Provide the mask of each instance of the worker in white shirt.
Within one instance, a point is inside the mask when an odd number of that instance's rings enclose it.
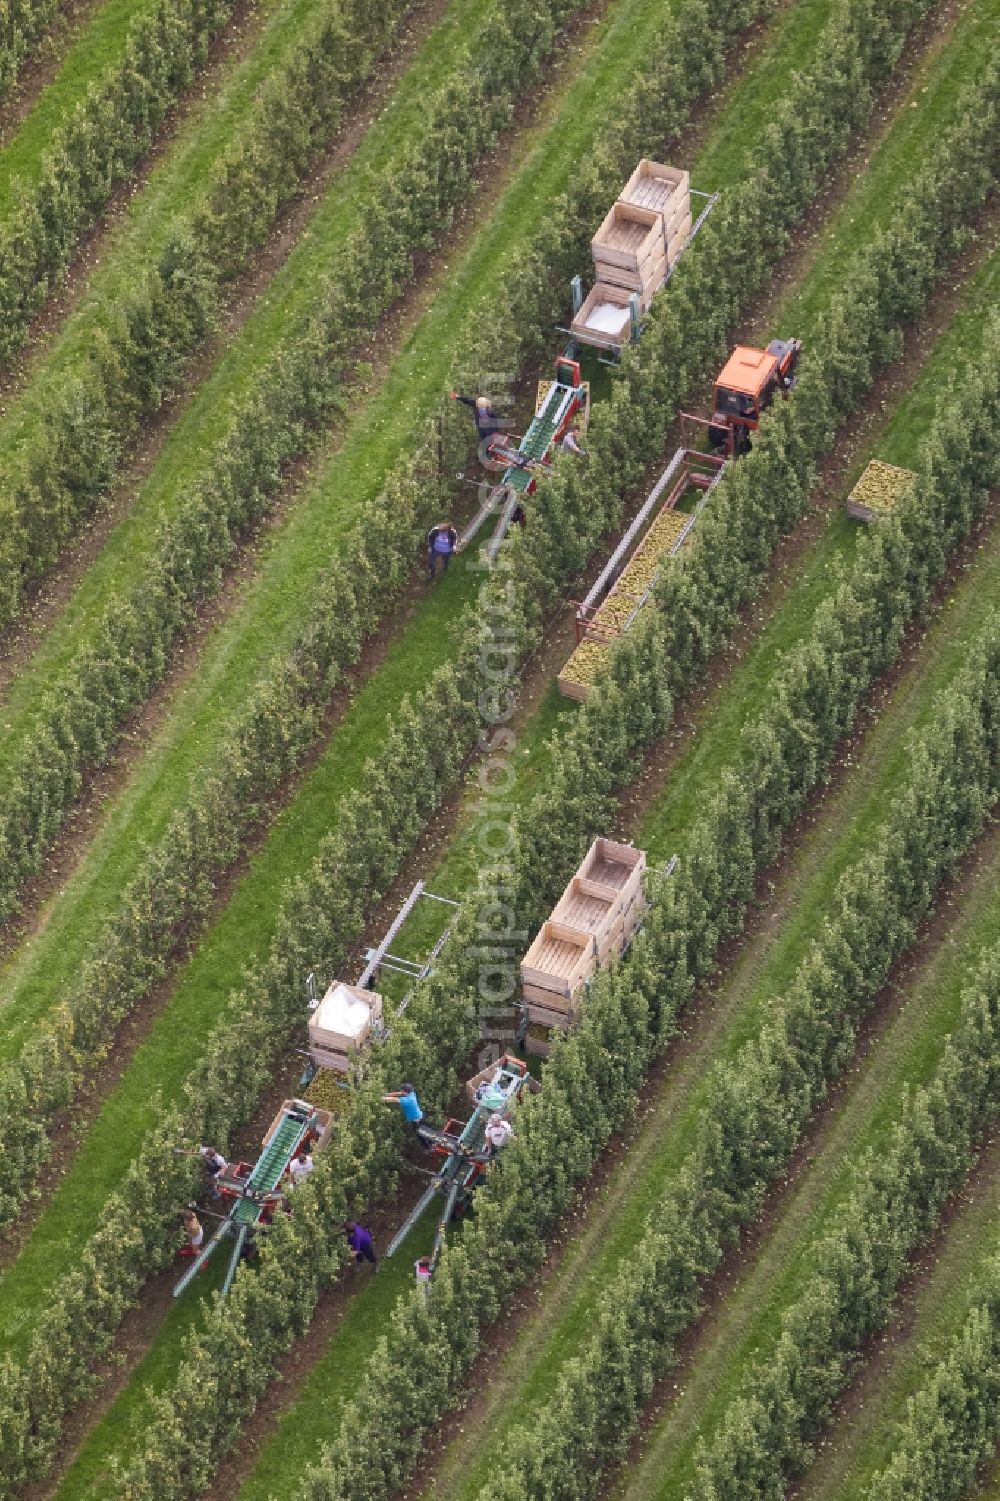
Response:
[[[578,456],[586,456],[588,452],[579,441],[581,436],[579,429],[574,428],[567,430],[559,445],[561,450],[566,451]]]
[[[496,1154],[510,1140],[514,1133],[510,1122],[498,1113],[493,1113],[488,1120],[485,1132],[486,1142]]]
[[[302,1147],[295,1158],[290,1162],[289,1170],[292,1188],[296,1187],[314,1170],[314,1164],[311,1156],[306,1148]]]
[[[221,1196],[216,1181],[219,1175],[227,1169],[227,1161],[217,1149],[208,1145],[200,1145],[199,1150],[212,1199],[216,1199]]]

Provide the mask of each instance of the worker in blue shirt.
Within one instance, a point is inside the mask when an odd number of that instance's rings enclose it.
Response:
[[[423,1112],[420,1106],[412,1084],[404,1083],[399,1090],[388,1093],[382,1097],[384,1103],[398,1103],[403,1114],[408,1130],[414,1135],[418,1135],[418,1127],[423,1118]]]

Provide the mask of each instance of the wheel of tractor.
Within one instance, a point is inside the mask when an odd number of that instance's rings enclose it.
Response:
[[[480,464],[487,473],[501,473],[509,466],[506,460],[494,456],[492,451],[495,444],[503,441],[502,434],[488,436],[480,442],[478,454]]]

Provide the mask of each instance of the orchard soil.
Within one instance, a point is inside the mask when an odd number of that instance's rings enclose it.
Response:
[[[151,1332],[161,1320],[174,1275],[170,1273],[151,1282],[139,1308],[129,1315],[118,1349],[127,1355],[130,1350],[138,1352],[145,1348]],[[344,1300],[348,1295],[350,1286],[338,1282],[334,1290],[324,1298],[306,1340],[296,1347],[294,1363],[296,1371],[305,1380],[312,1362],[321,1352],[336,1324]],[[525,689],[521,711],[526,716],[551,679],[554,662],[560,661],[572,640],[571,622],[565,616],[547,635],[544,648],[532,666]],[[597,1170],[580,1197],[580,1205],[587,1206],[595,1198],[619,1161],[638,1127],[634,1124],[628,1134],[617,1138],[604,1153]],[[277,1412],[286,1405],[290,1394],[289,1381],[283,1381],[273,1386],[246,1430],[248,1452],[253,1446],[254,1438],[271,1425]],[[196,664],[188,659],[170,679],[170,689],[165,685],[155,701],[132,728],[130,736],[132,740],[147,740],[161,715],[164,701]],[[130,1023],[124,1028],[109,1062],[109,1068],[118,1076],[127,1064],[127,1058],[139,1041],[139,1029],[148,1025],[157,1008],[158,997],[154,997],[152,1006],[143,1008],[142,1023]],[[638,1113],[639,1119],[652,1108],[651,1102],[668,1071],[675,1066],[684,1049],[690,1045],[691,1039],[689,1035],[680,1037],[667,1056],[658,1063],[643,1091]],[[107,799],[124,779],[127,768],[122,764],[125,757],[120,757],[116,766],[94,779],[87,801],[88,807],[80,816],[78,823],[85,824],[88,814],[96,819],[95,798]],[[294,236],[295,231],[290,221],[298,214],[306,212],[304,204],[299,204],[288,217],[274,243],[261,259],[274,256],[274,265],[279,264]],[[808,532],[811,527],[813,534],[818,528],[818,518],[814,515],[805,524],[784,557],[779,556],[779,567],[787,569],[800,551],[804,551],[813,538]],[[829,217],[847,189],[848,167],[834,182],[823,198],[822,214]],[[67,1447],[79,1441],[79,1433],[94,1420],[94,1403],[73,1420],[67,1431]],[[225,613],[225,600],[219,599],[207,607],[198,628],[198,637]],[[371,643],[362,665],[362,672],[370,671],[384,651],[389,633],[388,629],[378,641]],[[226,592],[252,569],[252,559],[246,558],[232,573],[226,587]],[[530,1316],[529,1293],[525,1292],[517,1300],[518,1313],[513,1324]],[[57,875],[51,875],[39,884],[35,900],[41,899],[43,886],[49,893],[66,872],[66,867]],[[628,802],[630,813],[639,811],[652,794],[647,784],[643,788],[642,796]],[[558,1263],[562,1251],[556,1250],[546,1269],[536,1284],[539,1298],[545,1278]],[[825,471],[840,472],[848,461],[844,454],[839,454],[825,466]],[[447,836],[446,819],[439,819],[436,824],[434,844],[443,844]],[[241,288],[237,303],[228,316],[240,320],[239,302],[244,296],[248,303],[254,294],[248,288],[246,292]],[[226,882],[226,891],[244,867],[252,852],[248,852]],[[58,1150],[72,1153],[68,1141],[69,1132],[64,1125]],[[739,649],[744,650],[753,633],[754,628],[749,622]],[[881,387],[868,404],[872,410],[886,396]],[[917,352],[910,349],[905,365],[910,366],[920,361]],[[495,155],[486,175],[493,178],[496,174],[499,164]],[[824,501],[828,506],[834,493],[831,481],[824,492]],[[331,709],[329,728],[334,723],[340,708],[336,703]],[[790,262],[784,272],[784,280],[792,280],[795,273]],[[894,371],[893,386],[905,386],[907,382],[902,375],[896,376]],[[82,827],[74,835],[77,846],[87,837]],[[405,301],[411,304],[417,300],[417,294],[412,287]],[[112,1393],[104,1392],[101,1399],[102,1408],[111,1400]],[[792,253],[792,261],[809,255],[807,250]],[[870,423],[875,419],[870,411],[854,425],[866,420]],[[257,269],[255,275],[265,281],[269,272]],[[238,1487],[241,1476],[233,1475],[231,1479],[234,1489]],[[737,1254],[744,1258],[750,1253],[749,1244]],[[319,754],[322,746],[318,745],[305,764]],[[427,860],[427,848],[423,848],[419,857],[423,863]],[[264,1124],[270,1115],[266,1109],[260,1115]],[[485,1379],[485,1372],[478,1372],[477,1379],[481,1384]],[[461,798],[457,793],[452,800],[456,808]],[[95,1095],[88,1097],[88,1107],[99,1097]],[[928,342],[929,331],[925,328],[922,342]],[[268,525],[273,527],[280,518],[280,512]],[[943,322],[943,310],[936,310],[938,320]],[[189,659],[197,654],[188,649],[185,654]],[[775,599],[780,592],[780,587],[771,592]],[[128,1374],[121,1376],[120,1385],[124,1385]],[[169,981],[165,981],[161,989],[169,990]],[[102,1080],[102,1092],[107,1078],[106,1072]],[[355,127],[360,132],[364,127],[358,122]],[[463,224],[462,233],[468,233],[468,226]],[[343,693],[338,695],[339,703],[343,703]],[[760,326],[761,319],[757,319],[754,326]],[[274,1098],[281,1099],[280,1089]],[[719,668],[720,677],[725,668]],[[495,1341],[492,1348],[495,1359]],[[310,1357],[310,1349],[316,1352]],[[116,1380],[115,1389],[120,1389]]]
[[[858,1065],[868,1058],[889,1025],[904,1008],[922,969],[948,939],[950,925],[966,891],[983,879],[994,879],[1000,867],[1000,831],[993,829],[970,854],[953,884],[943,888],[931,917],[903,962],[896,968],[859,1027],[855,1051],[847,1072],[836,1082],[811,1119],[810,1124],[779,1183],[769,1188],[764,1213],[745,1230],[738,1247],[724,1258],[717,1273],[706,1284],[700,1316],[679,1343],[677,1360],[653,1391],[645,1407],[643,1427],[631,1443],[628,1457],[600,1491],[602,1501],[624,1494],[623,1474],[642,1459],[650,1424],[667,1410],[674,1388],[683,1388],[685,1377],[712,1336],[722,1306],[765,1247],[800,1179],[822,1152]],[[932,1240],[919,1251],[898,1294],[891,1323],[860,1352],[860,1361],[868,1361],[875,1350],[903,1340],[910,1328],[908,1309],[930,1274],[952,1223],[967,1197],[976,1193],[984,1202],[1000,1165],[1000,1143],[994,1130],[982,1145],[971,1174],[949,1200]],[[841,1409],[849,1419],[852,1405],[862,1397],[853,1381]]]
[[[727,1254],[705,1288],[698,1323],[679,1344],[679,1359],[647,1406],[648,1411],[659,1413],[666,1402],[668,1385],[683,1383],[683,1371],[711,1327],[712,1318],[771,1233],[790,1190],[822,1147],[841,1099],[849,1088],[854,1064],[869,1053],[888,1024],[902,1010],[917,973],[947,936],[952,916],[966,889],[1000,869],[1000,828],[992,828],[968,855],[954,881],[941,890],[933,913],[921,929],[916,944],[892,973],[858,1029],[855,1062],[832,1088],[815,1114],[779,1185],[770,1188],[762,1216],[746,1228],[739,1245]],[[581,1221],[584,1236],[594,1232],[589,1220],[601,1221],[614,1210],[613,1175],[624,1163],[651,1115],[657,1114],[660,1095],[680,1066],[700,1051],[704,1036],[719,1014],[720,992],[709,982],[691,1000],[676,1037],[650,1071],[628,1131],[613,1138],[566,1219]],[[554,1237],[554,1248],[542,1271],[520,1292],[504,1325],[491,1328],[488,1347],[475,1364],[461,1395],[467,1442],[470,1431],[469,1411],[474,1411],[475,1430],[485,1433],[509,1396],[498,1368],[539,1308],[552,1306],[546,1291],[571,1237],[564,1233]],[[762,874],[742,933],[721,948],[715,973],[723,976],[742,952],[780,925],[770,887],[780,887],[795,859],[798,840],[816,816],[818,805],[837,795],[836,778],[808,806],[787,835],[785,849],[777,864]],[[412,1481],[413,1494],[428,1498],[434,1493],[436,1464],[448,1444],[447,1434],[439,1433],[425,1445],[427,1457]],[[611,1185],[611,1199],[602,1205],[601,1194]],[[642,1449],[638,1443],[629,1459],[633,1462]],[[616,1491],[606,1488],[602,1494],[610,1498]]]

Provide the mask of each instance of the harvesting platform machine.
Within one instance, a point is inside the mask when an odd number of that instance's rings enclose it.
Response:
[[[227,1295],[246,1244],[260,1226],[267,1223],[285,1195],[281,1185],[293,1159],[305,1144],[320,1152],[328,1142],[332,1125],[332,1114],[300,1099],[289,1099],[283,1103],[262,1142],[262,1150],[255,1163],[241,1161],[229,1164],[215,1179],[216,1189],[229,1206],[217,1228],[175,1286],[172,1295],[179,1296],[225,1240],[234,1241],[222,1288],[222,1296]]]
[[[524,1091],[538,1087],[525,1062],[511,1055],[506,1055],[467,1083],[467,1093],[475,1108],[467,1122],[449,1117],[440,1130],[420,1123],[417,1129],[420,1136],[441,1165],[432,1172],[432,1181],[391,1241],[385,1254],[393,1256],[432,1202],[440,1196],[443,1200],[431,1252],[416,1263],[417,1277],[422,1282],[430,1279],[438,1263],[448,1224],[467,1209],[473,1193],[496,1154],[486,1141],[486,1127],[491,1116],[497,1114],[506,1120]]]
[[[578,354],[581,346],[595,347],[604,363],[617,363],[625,346],[639,338],[652,297],[670,279],[680,259],[701,228],[718,195],[691,191],[688,172],[642,159],[591,242],[596,282],[585,298],[580,275],[571,280],[573,315],[571,326],[561,330],[570,340],[555,364],[555,380],[539,383],[534,418],[521,439],[500,433],[482,446],[480,457],[486,471],[502,477],[483,494],[481,504],[459,538],[458,551],[464,551],[490,518],[496,517],[494,532],[484,551],[487,560],[493,564],[512,523],[524,519],[523,501],[536,487],[539,470],[551,463],[553,452],[571,428],[585,429],[590,407],[590,384],[582,379]],[[696,220],[692,223],[691,197],[706,200]]]
[[[539,469],[550,463],[553,451],[575,424],[585,428],[590,406],[590,384],[582,381],[579,361],[563,356],[556,361],[555,380],[539,383],[535,414],[525,434],[518,440],[501,433],[485,445],[481,458],[487,471],[503,475],[498,483],[489,488],[475,514],[460,534],[457,551],[463,551],[491,516],[497,515],[494,533],[485,549],[486,558],[492,565],[511,525],[523,516],[523,501],[535,489]]]

